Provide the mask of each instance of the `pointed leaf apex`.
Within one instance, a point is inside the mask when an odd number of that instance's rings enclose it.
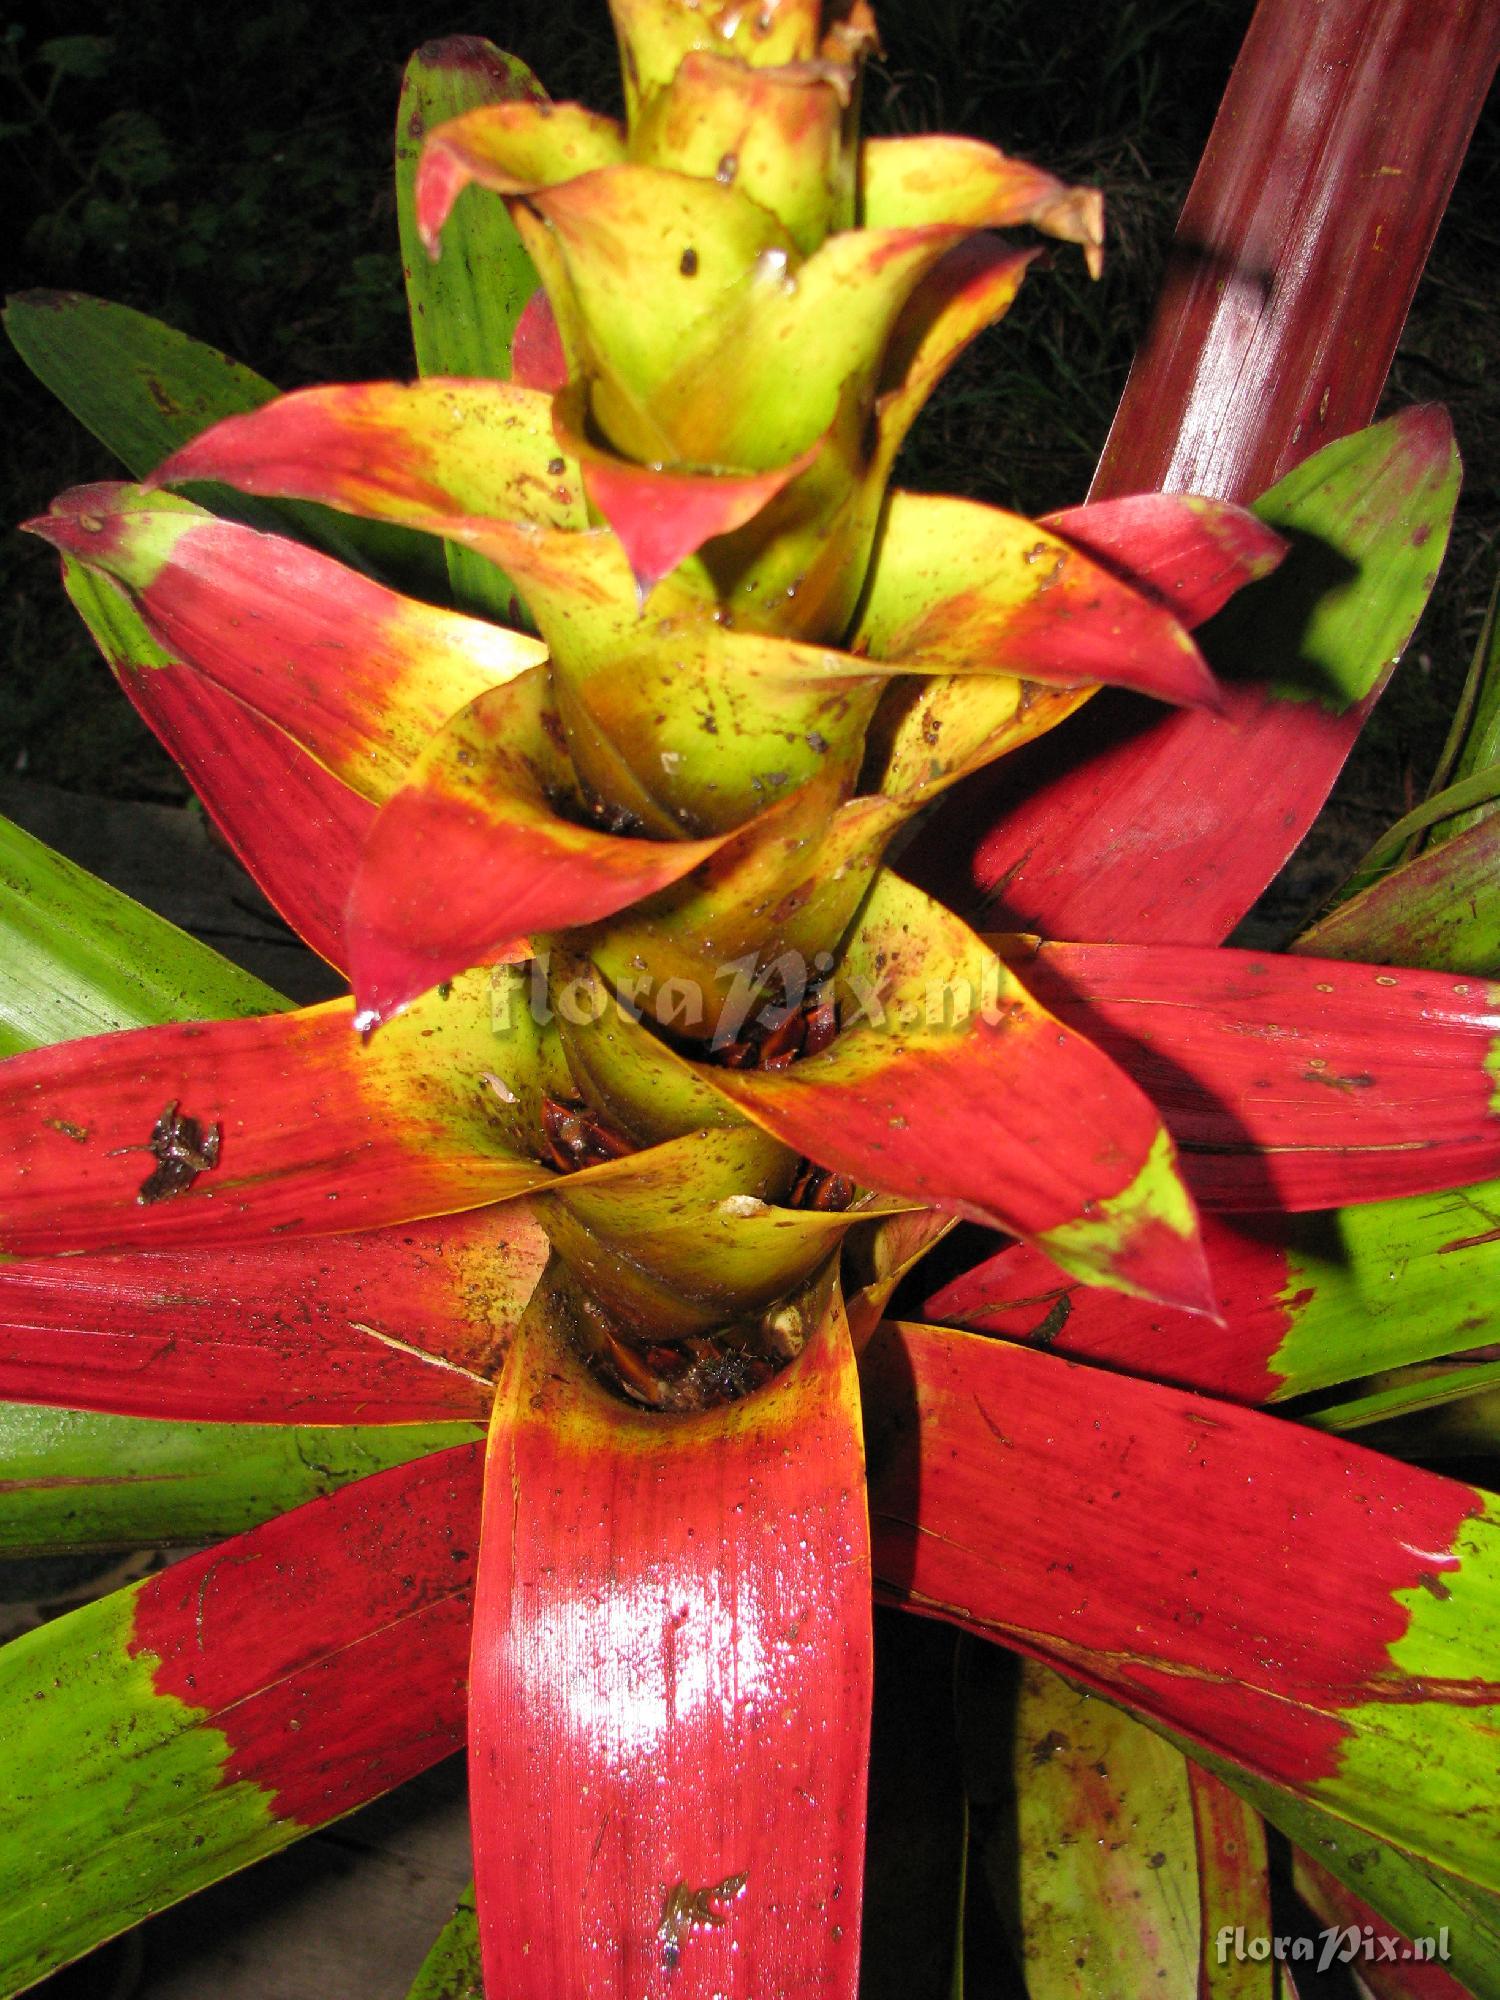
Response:
[[[1060,1267],[1089,1284],[1102,1285],[1223,1323],[1201,1237],[1195,1206],[1181,1178],[1175,1147],[1165,1129],[1159,1130],[1135,1179],[1117,1194],[1090,1204],[1083,1216],[1036,1234],[1033,1240]]]
[[[1434,402],[1413,405],[1399,412],[1389,420],[1414,450],[1425,450],[1436,456],[1445,455],[1454,445],[1454,432],[1451,414],[1445,405]]]
[[[69,489],[53,499],[48,512],[19,523],[20,530],[49,542],[60,551],[98,562],[113,541],[108,530],[117,525],[120,495],[129,490],[124,482],[99,482]]]
[[[1101,191],[1091,187],[1068,187],[1054,200],[1039,207],[1033,218],[1036,227],[1057,239],[1078,244],[1083,250],[1086,266],[1091,279],[1098,280],[1102,276],[1104,256],[1104,199]]]
[[[579,463],[586,495],[619,539],[633,574],[641,608],[654,586],[710,539],[742,527],[813,463],[826,441],[821,437],[792,460],[766,471],[705,471],[643,465],[590,442],[586,428],[586,387],[582,383],[559,395],[554,405],[554,433],[564,450]]]
[[[567,363],[555,314],[546,291],[538,289],[528,301],[516,324],[512,352],[512,380],[520,386],[554,394],[565,388],[568,380]]]
[[[417,169],[414,194],[414,209],[418,232],[429,259],[435,262],[440,258],[442,232],[455,203],[470,179],[465,167],[446,150],[429,146],[424,149]]]

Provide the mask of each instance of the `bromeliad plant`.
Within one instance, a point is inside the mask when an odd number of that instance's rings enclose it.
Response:
[[[488,44],[438,43],[414,60],[401,113],[400,191],[420,380],[287,394],[139,316],[74,297],[22,299],[8,322],[25,357],[146,481],[67,492],[36,523],[109,663],[270,897],[354,990],[299,1012],[15,833],[7,833],[0,1391],[10,1398],[15,1547],[233,1538],[15,1643],[4,1654],[6,1991],[469,1743],[477,1888],[416,1990],[455,1993],[519,1996],[853,1993],[858,1965],[873,1592],[1019,1650],[1019,1944],[1034,1994],[1070,1990],[1267,1993],[1272,1971],[1214,1958],[1220,1929],[1270,1934],[1261,1813],[1295,1840],[1315,1907],[1447,1934],[1472,1989],[1496,1991],[1494,1503],[1478,1489],[1346,1442],[1342,1433],[1434,1400],[1432,1363],[1486,1339],[1499,1151],[1494,992],[1481,977],[1214,949],[1303,826],[1423,603],[1458,476],[1445,420],[1421,410],[1330,445],[1244,508],[1160,492],[1030,520],[889,485],[901,441],[945,369],[1010,303],[1035,252],[993,232],[1028,225],[1099,255],[1098,198],[967,139],[857,140],[866,7],[617,0],[627,121],[556,103]],[[1103,685],[1231,719],[1191,777],[1248,819],[1234,858],[1198,865],[1226,821],[1209,800],[1166,864],[1154,944],[1135,860],[1101,946],[979,934],[916,882],[918,818],[959,783],[1054,729]],[[1091,894],[1099,764],[1082,763],[994,820],[975,867],[1019,909]],[[937,1326],[881,1318],[898,1282],[960,1216],[1004,1232],[1011,1246],[936,1296]],[[1165,789],[1172,757],[1148,731],[1116,764]],[[1488,1361],[1437,1374],[1450,1399],[1489,1383]],[[1324,1393],[1300,1425],[1255,1406]]]

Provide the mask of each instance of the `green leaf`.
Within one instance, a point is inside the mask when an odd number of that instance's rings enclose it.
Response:
[[[479,106],[517,98],[543,100],[546,94],[525,64],[476,37],[454,37],[425,45],[408,63],[398,111],[395,154],[397,212],[415,354],[420,375],[509,378],[515,322],[540,281],[501,198],[474,187],[462,193],[444,232],[442,257],[434,262],[423,247],[415,219],[414,182],[423,143],[430,129]],[[455,602],[467,609],[517,623],[517,594],[511,581],[485,557],[450,543],[445,551]]]
[[[141,312],[74,292],[30,291],[11,298],[3,314],[5,329],[23,361],[75,416],[138,477],[146,477],[172,450],[223,416],[260,407],[278,394],[275,386],[244,365]]]
[[[1500,2000],[1500,1898],[1373,1836],[1301,1798],[1293,1797],[1192,1743],[1181,1746],[1259,1812],[1273,1826],[1410,1937],[1430,1936],[1447,1926],[1453,1955],[1446,1968],[1479,2000]]]
[[[1376,963],[1423,966],[1479,975],[1500,973],[1500,900],[1493,892],[1500,869],[1500,814],[1467,812],[1436,824],[1427,847],[1337,906],[1296,937],[1289,950],[1321,957],[1359,958]],[[1486,790],[1500,790],[1493,773],[1479,775]]]
[[[1288,857],[1317,813],[1366,713],[1423,608],[1447,539],[1460,473],[1450,425],[1443,412],[1420,406],[1323,449],[1260,498],[1252,511],[1293,545],[1276,574],[1243,592],[1199,635],[1207,661],[1226,683],[1226,717],[1136,718],[1125,728],[1107,697],[1093,707],[1082,736],[1099,748],[1019,787],[981,835],[968,895],[976,889],[1001,905],[1007,925],[1051,937],[1212,943],[1228,935]]]
[[[1442,1367],[1421,1364],[1368,1378],[1354,1386],[1362,1392],[1317,1409],[1297,1411],[1299,1420],[1331,1432],[1348,1433],[1485,1394],[1500,1386],[1500,1360]],[[1420,1456],[1421,1432],[1410,1434]]]
[[[483,1426],[460,1422],[354,1427],[171,1422],[30,1404],[0,1404],[0,1487],[6,1498],[0,1514],[0,1555],[13,1556],[203,1542],[229,1536],[367,1475],[482,1436]]]
[[[74,292],[30,291],[11,298],[3,314],[4,327],[22,360],[87,429],[121,460],[135,478],[145,478],[173,452],[224,417],[256,409],[276,398],[278,389],[247,366],[141,312]],[[382,524],[352,521],[316,504],[253,501],[218,485],[195,489],[195,497],[214,510],[268,529],[292,533],[360,567],[392,574],[415,590],[431,587],[442,574],[439,553],[431,539]]]
[[[1500,795],[1500,765],[1489,765],[1473,772],[1429,798],[1389,828],[1368,851],[1352,873],[1342,893],[1353,897],[1388,872],[1411,841],[1430,830],[1436,832],[1443,824],[1460,820],[1472,826],[1478,809],[1491,806]]]
[[[1253,513],[1291,542],[1291,553],[1273,577],[1239,596],[1204,635],[1210,664],[1231,677],[1271,678],[1271,691],[1279,700],[1316,703],[1332,716],[1344,715],[1384,681],[1419,616],[1445,553],[1459,481],[1459,463],[1445,424],[1429,441],[1419,411],[1335,441],[1295,468],[1253,503]],[[1428,460],[1418,484],[1418,459],[1425,450]]]
[[[1033,1661],[1022,1668],[1013,1750],[1017,1804],[1015,1871],[1027,1992],[1031,2000],[1078,2000],[1081,1996],[1192,1992],[1198,1963],[1195,1822],[1185,1760],[1134,1718]]]
[[[219,1019],[285,1011],[290,1004],[259,980],[6,821],[0,819],[0,1056],[118,1029],[155,1025],[172,1020]]]
[[[1500,1674],[1495,1637],[1500,1596],[1500,1504],[1492,1496],[1293,1423],[995,1341],[889,1321],[861,1356],[877,1589],[1042,1657],[1357,1825],[1500,1893],[1493,1748]]]
[[[97,80],[108,72],[114,52],[113,37],[91,35],[71,35],[51,38],[37,46],[37,58],[59,75]]]
[[[483,1975],[474,1886],[471,1882],[423,1963],[406,2000],[484,2000]]]

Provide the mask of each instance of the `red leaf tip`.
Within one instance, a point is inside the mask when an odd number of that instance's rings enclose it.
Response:
[[[566,387],[568,378],[567,364],[555,315],[545,290],[538,289],[526,303],[517,321],[512,342],[512,379],[519,386],[553,394]]]

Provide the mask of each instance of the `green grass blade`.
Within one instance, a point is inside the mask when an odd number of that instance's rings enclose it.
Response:
[[[350,1427],[310,1427],[162,1421],[30,1404],[0,1404],[0,1557],[204,1542],[242,1532],[273,1516],[334,1491],[354,1480],[482,1435],[482,1426],[462,1422]]]
[[[1431,794],[1447,788],[1449,784],[1500,764],[1500,577],[1496,580],[1452,727],[1429,789]],[[1427,844],[1434,847],[1455,837],[1482,816],[1476,812],[1454,816],[1432,830]]]
[[[1429,831],[1435,839],[1443,828],[1471,825],[1500,797],[1500,764],[1479,768],[1436,794],[1392,825],[1366,853],[1340,892],[1341,898],[1357,895],[1392,870],[1411,841]]]
[[[1500,970],[1500,900],[1493,891],[1500,872],[1500,815],[1471,813],[1454,838],[1445,837],[1455,818],[1435,830],[1445,836],[1336,906],[1299,935],[1289,949],[1314,956],[1363,959],[1368,962],[1431,967],[1461,974],[1491,975]]]
[[[6,821],[0,819],[0,1056],[114,1030],[188,1019],[222,1019],[285,1011],[290,1004],[263,982]]]

